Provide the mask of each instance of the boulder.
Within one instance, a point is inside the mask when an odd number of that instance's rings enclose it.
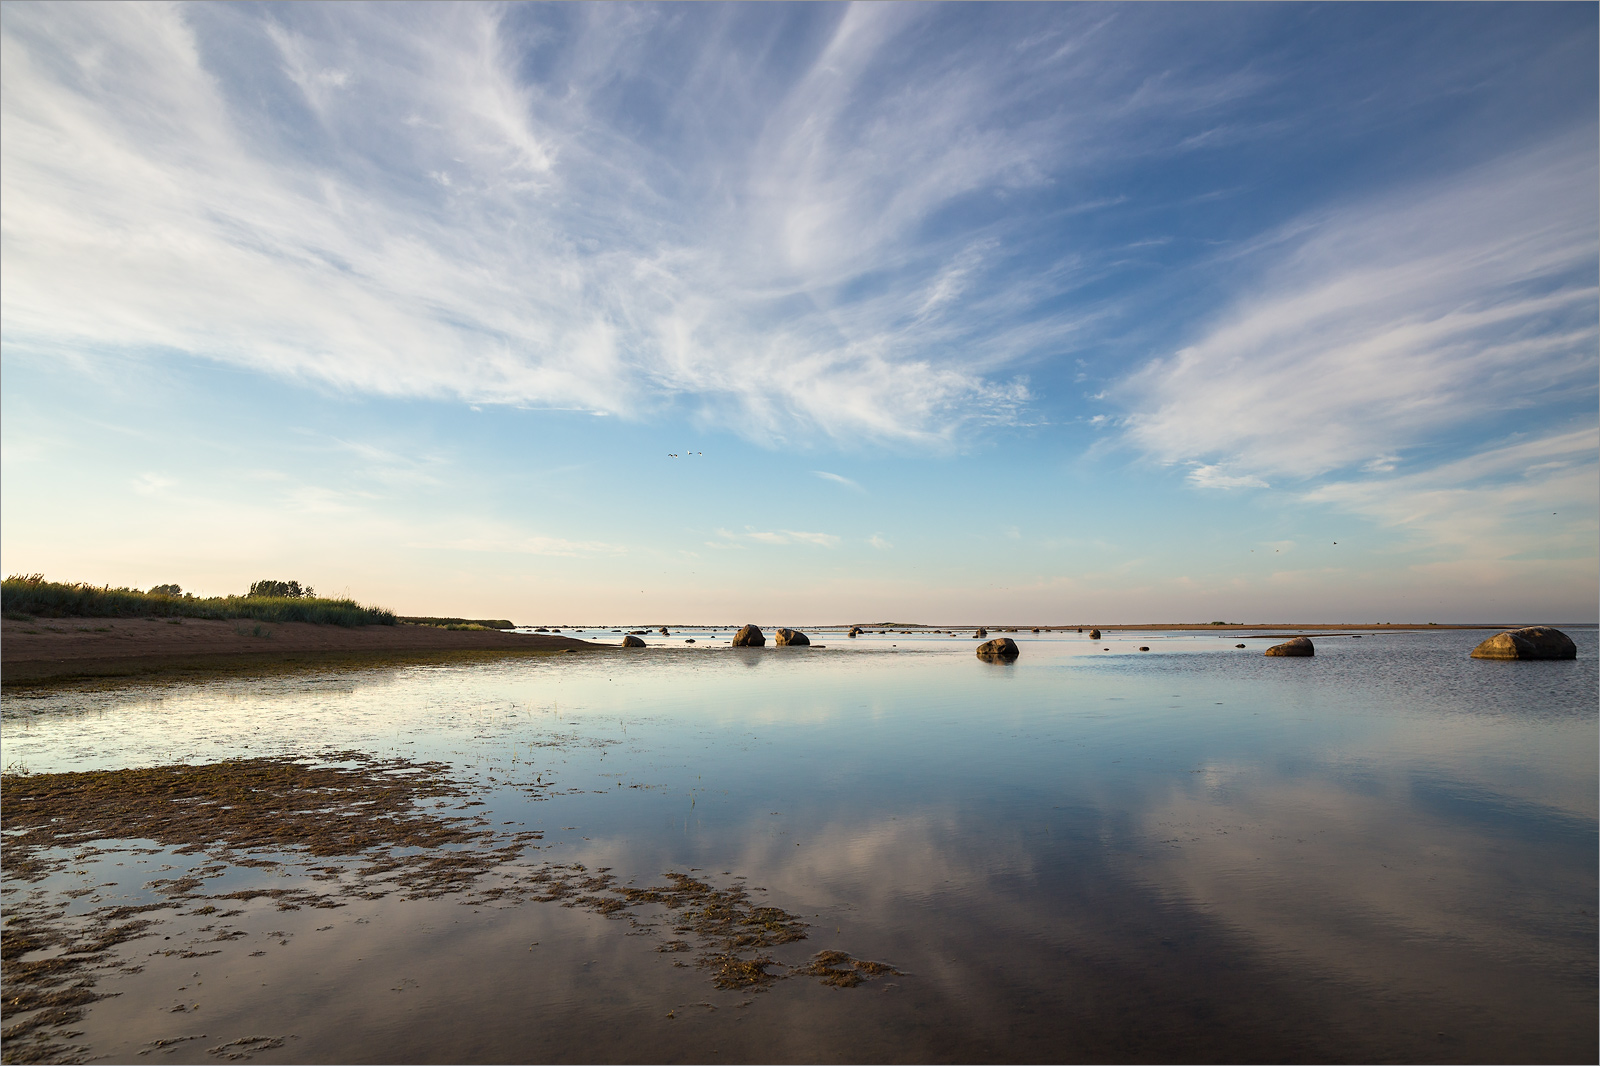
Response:
[[[847,635],[852,638],[858,637],[862,631],[859,627],[851,627]]]
[[[1011,638],[1002,637],[988,641],[977,648],[976,653],[979,658],[989,661],[1010,661],[1016,659],[1019,655],[1019,650],[1016,644]]]
[[[1309,657],[1315,654],[1313,642],[1308,638],[1304,637],[1297,637],[1283,643],[1269,647],[1264,654],[1268,656],[1281,657],[1285,656],[1294,657]]]
[[[661,626],[658,631],[661,635],[665,636],[669,636],[670,634],[667,627]]]
[[[1247,645],[1240,643],[1235,645],[1235,648],[1242,649]]]
[[[1576,658],[1576,644],[1564,633],[1551,627],[1535,626],[1502,632],[1481,642],[1471,653],[1471,658],[1513,660],[1567,660]]]
[[[1033,627],[1030,632],[1036,633],[1040,632],[1040,631],[1039,627]]]
[[[748,624],[741,627],[732,639],[732,646],[737,647],[763,647],[766,642],[764,635],[758,627],[752,624]]]
[[[636,635],[629,634],[625,636],[621,646],[625,648],[641,648],[646,647],[646,643]]]
[[[775,633],[775,644],[779,646],[809,646],[810,642],[806,634],[797,630],[786,628],[778,628]]]
[[[1098,629],[1091,629],[1089,636],[1091,640],[1098,640],[1102,639],[1102,632]]]
[[[987,637],[988,633],[987,629],[983,627],[978,627],[973,635],[973,639],[981,639]]]
[[[1138,650],[1142,652],[1147,652],[1151,649],[1147,646],[1140,646]]]

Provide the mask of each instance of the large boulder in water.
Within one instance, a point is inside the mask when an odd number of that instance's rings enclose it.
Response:
[[[775,644],[781,646],[808,646],[810,642],[806,634],[797,630],[786,628],[779,628],[775,633]]]
[[[1265,656],[1284,657],[1309,657],[1315,655],[1314,645],[1310,639],[1302,636],[1293,638],[1283,643],[1269,647],[1265,652]]]
[[[1018,645],[1009,637],[1002,637],[988,641],[977,648],[976,653],[979,658],[989,661],[1010,661],[1016,659],[1019,655]]]
[[[1482,659],[1563,660],[1576,659],[1576,644],[1564,633],[1551,627],[1535,626],[1502,632],[1481,642],[1471,653],[1471,657]]]
[[[756,626],[752,624],[748,624],[741,627],[734,636],[731,644],[735,647],[763,647],[766,642],[763,632]]]
[[[635,635],[630,634],[625,636],[621,646],[625,648],[641,648],[646,647],[646,642]]]

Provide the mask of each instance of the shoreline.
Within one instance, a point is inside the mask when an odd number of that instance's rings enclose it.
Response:
[[[78,680],[248,671],[281,666],[325,666],[336,661],[366,666],[392,662],[574,652],[608,647],[566,636],[485,630],[455,630],[413,625],[348,627],[301,622],[262,623],[251,620],[108,618],[66,618],[0,622],[0,683],[9,688]]]
[[[488,630],[455,630],[419,625],[349,627],[302,622],[262,623],[250,619],[66,618],[0,621],[0,681],[8,690],[81,681],[234,674],[293,669],[370,666],[411,662],[475,661],[506,656],[542,655],[620,648],[563,634]],[[1249,624],[1147,623],[1039,627],[1039,634],[1084,633],[1095,627],[1106,633],[1179,632],[1261,635],[1402,632],[1434,630],[1502,630],[1515,624]],[[865,634],[961,632],[977,627],[904,624],[861,626]],[[1032,634],[1033,626],[988,626],[991,634]],[[846,630],[847,626],[808,627],[811,635]]]

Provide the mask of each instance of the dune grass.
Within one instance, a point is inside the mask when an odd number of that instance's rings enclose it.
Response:
[[[234,596],[202,597],[78,583],[51,582],[36,574],[7,576],[0,585],[0,607],[8,619],[76,617],[183,617],[213,619],[247,619],[266,622],[305,622],[346,626],[394,625],[397,619],[391,610],[363,605],[351,600],[304,596],[295,597]]]

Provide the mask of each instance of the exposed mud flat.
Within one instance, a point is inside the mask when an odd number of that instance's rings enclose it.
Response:
[[[5,1062],[69,1061],[94,1054],[92,1048],[71,1043],[89,1005],[103,998],[96,978],[107,970],[138,974],[123,946],[160,935],[164,917],[180,913],[214,919],[198,929],[211,940],[156,952],[188,959],[207,958],[248,933],[226,923],[252,901],[269,901],[277,911],[332,910],[397,894],[408,900],[454,898],[468,905],[554,903],[626,922],[640,935],[651,935],[664,921],[681,937],[657,948],[663,954],[687,953],[718,989],[763,992],[780,980],[806,976],[843,989],[899,970],[830,949],[805,962],[778,962],[770,949],[808,939],[808,923],[797,915],[755,902],[741,883],[720,887],[690,873],[667,871],[662,884],[643,887],[620,884],[608,868],[529,860],[542,832],[500,830],[471,808],[483,805],[440,764],[373,758],[357,752],[335,752],[315,759],[275,757],[83,773],[9,774],[0,777],[8,895],[3,957],[6,991]],[[200,857],[197,865],[142,885],[162,898],[138,905],[112,904],[69,915],[62,900],[94,894],[92,889],[20,894],[18,882],[38,882],[104,855],[123,852]],[[241,868],[274,870],[295,878],[291,886],[218,890],[212,883]],[[285,1046],[279,1037],[247,1037],[208,1049],[213,1054],[236,1060]],[[189,1038],[160,1038],[153,1047],[167,1052]]]

